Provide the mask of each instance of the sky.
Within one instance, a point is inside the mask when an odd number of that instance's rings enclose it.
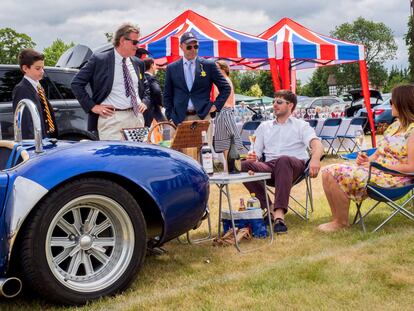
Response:
[[[410,0],[381,1],[373,0],[311,0],[294,1],[278,0],[203,0],[182,0],[178,1],[164,0],[117,1],[109,0],[44,0],[30,1],[0,0],[0,28],[10,27],[21,33],[29,35],[36,44],[37,50],[42,50],[58,38],[66,42],[72,42],[86,45],[92,48],[102,45],[106,42],[105,32],[112,32],[121,24],[125,22],[131,22],[139,26],[143,37],[159,28],[186,10],[190,9],[222,25],[252,34],[257,35],[269,28],[283,17],[288,17],[319,33],[327,35],[339,25],[346,22],[351,23],[359,16],[377,22],[382,22],[392,30],[398,46],[397,54],[395,59],[387,62],[385,66],[390,69],[392,65],[402,68],[408,67],[408,53],[403,37],[407,30],[407,24],[410,11]],[[298,78],[306,83],[312,71],[304,70],[298,73]]]

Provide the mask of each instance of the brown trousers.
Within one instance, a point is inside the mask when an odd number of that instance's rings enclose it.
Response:
[[[305,168],[305,161],[289,156],[282,156],[278,158],[267,162],[242,161],[242,171],[245,172],[251,170],[255,172],[266,172],[271,173],[271,180],[267,181],[269,185],[274,185],[275,187],[274,209],[283,209],[286,213],[288,209],[289,197],[294,180],[298,178],[303,172]],[[262,208],[266,206],[266,192],[262,181],[255,182],[248,182],[243,185],[248,189],[250,193],[255,193],[261,204]],[[272,203],[269,197],[269,205],[271,206]]]

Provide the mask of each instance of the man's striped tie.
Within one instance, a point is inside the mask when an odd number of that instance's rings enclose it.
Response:
[[[46,98],[44,90],[40,84],[37,87],[38,94],[42,105],[44,119],[46,124],[46,132],[47,134],[51,134],[55,132],[55,125],[53,121],[49,105]]]
[[[130,74],[130,72],[126,63],[126,58],[123,58],[122,60],[123,76],[124,80],[125,90],[126,97],[130,97],[131,103],[132,108],[135,115],[138,116],[139,113],[138,102],[133,84],[132,78]]]

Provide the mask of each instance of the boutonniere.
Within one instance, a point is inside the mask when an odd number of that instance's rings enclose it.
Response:
[[[206,77],[206,72],[204,70],[203,65],[204,64],[200,63],[200,67],[201,73],[200,72],[201,77]]]
[[[141,81],[143,78],[143,77],[141,73],[140,73],[139,77]]]

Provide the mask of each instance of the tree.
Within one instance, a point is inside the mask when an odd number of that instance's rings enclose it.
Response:
[[[402,69],[398,70],[394,65],[391,69],[389,74],[388,79],[383,90],[384,93],[392,92],[390,91],[396,86],[403,83],[407,83],[411,81],[410,80],[409,69]]]
[[[408,49],[408,53],[409,71],[409,77],[410,81],[414,82],[414,39],[413,16],[410,16],[407,24],[408,28],[407,32],[405,36],[405,42]]]
[[[250,89],[246,94],[247,96],[258,97],[262,97],[263,95],[263,93],[259,85],[256,83],[250,87]]]
[[[332,71],[332,66],[327,67],[320,67],[315,70],[308,84],[304,85],[301,89],[301,95],[313,97],[329,95],[329,89],[327,84],[328,78]]]
[[[257,83],[256,81],[257,77],[257,73],[253,71],[246,71],[240,75],[240,93],[247,96],[250,91],[252,86]]]
[[[45,48],[43,52],[45,56],[45,65],[48,66],[55,66],[61,55],[70,48],[76,45],[72,42],[68,44],[64,44],[66,43],[60,39],[56,39],[50,46]]]
[[[105,32],[104,34],[107,40],[107,42],[110,42],[108,43],[112,42],[113,37],[113,33],[111,32]]]
[[[0,64],[18,64],[18,55],[21,50],[25,48],[34,48],[36,45],[36,43],[32,41],[31,37],[23,33],[17,33],[14,29],[8,28],[2,28],[0,31]]]
[[[271,72],[267,70],[263,70],[261,71],[260,71],[257,78],[257,82],[260,87],[262,91],[264,96],[273,97],[274,95],[274,89],[272,77]]]
[[[371,82],[376,86],[383,86],[387,79],[387,72],[383,64],[388,60],[394,59],[397,50],[397,46],[391,29],[383,23],[377,23],[360,17],[351,24],[345,23],[337,26],[331,35],[339,39],[365,45],[365,59],[367,63],[369,77]],[[338,85],[352,85],[359,84],[360,78],[358,64],[353,63],[335,66],[334,72]]]

